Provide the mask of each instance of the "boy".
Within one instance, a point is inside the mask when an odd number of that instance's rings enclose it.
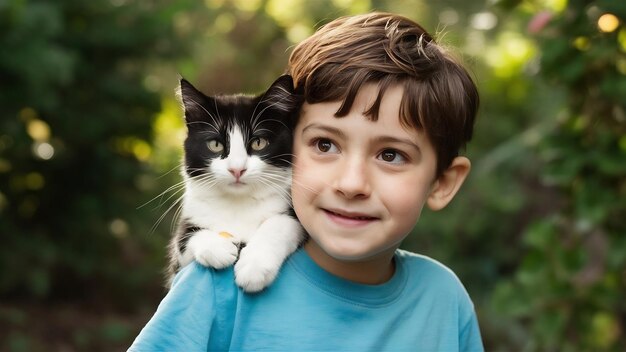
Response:
[[[259,294],[246,294],[235,287],[232,269],[218,271],[193,263],[182,270],[154,316],[131,347],[131,351],[176,350],[261,350],[284,351],[313,350],[395,351],[404,350],[433,351],[482,351],[483,347],[472,303],[461,283],[449,269],[429,258],[399,250],[399,245],[419,219],[424,203],[434,210],[442,209],[451,201],[469,172],[471,162],[457,153],[470,138],[478,105],[478,92],[467,72],[416,23],[393,14],[374,13],[365,15],[341,18],[329,23],[295,48],[290,58],[288,71],[293,76],[295,88],[306,97],[294,130],[293,207],[310,239],[287,260],[275,282]]]

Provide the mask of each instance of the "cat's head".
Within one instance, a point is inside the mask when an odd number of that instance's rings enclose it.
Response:
[[[291,169],[293,122],[293,116],[298,113],[302,99],[300,95],[295,94],[291,77],[285,75],[280,77],[263,93],[257,96],[237,95],[226,95],[208,96],[199,91],[185,79],[181,79],[180,91],[188,134],[184,144],[185,160],[185,173],[189,182],[200,192],[212,190],[234,194],[251,195],[288,187],[291,179]]]

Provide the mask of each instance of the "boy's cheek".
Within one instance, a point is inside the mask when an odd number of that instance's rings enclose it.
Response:
[[[315,169],[309,166],[304,160],[300,159],[295,159],[298,160],[294,163],[292,177],[292,196],[304,196],[308,191],[312,191],[313,186],[312,182],[315,178]]]
[[[387,207],[394,210],[399,216],[404,218],[409,222],[416,222],[420,219],[421,212],[428,198],[430,189],[429,187],[415,187],[416,184],[421,184],[422,181],[413,178],[400,181],[385,183],[386,187],[382,189],[380,194],[387,195],[393,195],[384,198],[388,201]]]

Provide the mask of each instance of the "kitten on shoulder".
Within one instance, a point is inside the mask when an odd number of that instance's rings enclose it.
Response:
[[[303,231],[292,210],[290,196],[293,120],[301,105],[301,96],[294,93],[292,78],[286,75],[279,77],[264,93],[257,96],[237,95],[206,96],[183,78],[180,83],[180,90],[188,133],[184,145],[184,174],[185,190],[177,229],[170,243],[169,282],[180,268],[195,260],[203,265],[219,269],[234,265],[236,284],[248,292],[258,292],[273,282],[284,260],[295,251],[303,239]]]

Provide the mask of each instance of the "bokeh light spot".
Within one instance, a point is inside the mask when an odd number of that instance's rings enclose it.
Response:
[[[217,9],[222,7],[223,5],[224,7],[224,0],[205,0],[205,6],[209,7],[207,8]]]
[[[121,219],[117,218],[110,222],[109,229],[111,233],[112,233],[114,237],[121,239],[127,237],[129,233],[129,227],[126,221],[125,221]]]
[[[148,160],[152,153],[152,149],[148,143],[142,140],[136,140],[133,144],[132,149],[133,153],[138,160],[143,161],[144,161]]]
[[[31,120],[36,119],[38,115],[36,111],[33,108],[28,107],[22,108],[19,113],[19,116],[22,121],[27,122]]]
[[[447,8],[439,13],[439,22],[443,25],[449,26],[452,25],[456,24],[459,20],[459,15],[457,11],[453,9],[449,8]]]
[[[227,33],[231,31],[234,27],[236,23],[236,21],[235,17],[230,14],[226,13],[224,13],[219,15],[216,19],[214,23],[214,28],[217,32],[222,33]]]
[[[609,13],[607,13],[600,16],[597,23],[599,30],[607,33],[615,31],[618,27],[620,23],[619,19],[614,15]]]
[[[287,32],[287,37],[291,43],[298,43],[303,40],[310,36],[312,34],[309,26],[308,26],[301,24],[296,24],[288,29]]]
[[[33,119],[28,122],[27,128],[27,132],[32,139],[40,142],[47,141],[50,137],[50,128],[48,124],[41,120],[37,119]]]
[[[587,51],[590,47],[591,46],[589,38],[585,37],[577,37],[574,41],[573,43],[574,47],[581,51]]]
[[[626,29],[621,29],[618,34],[618,43],[620,44],[621,50],[626,52]]]
[[[39,190],[43,188],[45,184],[45,182],[44,178],[40,173],[36,172],[31,172],[25,176],[25,185],[27,189],[32,190]]]
[[[33,144],[32,150],[34,155],[39,158],[43,160],[49,160],[54,156],[55,152],[54,147],[50,144],[46,142],[37,142]]]
[[[257,11],[260,7],[261,5],[261,1],[259,0],[234,0],[234,4],[237,9],[242,11],[249,12],[253,12]]]
[[[472,27],[478,30],[489,30],[494,28],[497,24],[497,18],[494,13],[488,12],[482,12],[472,15],[470,22]]]

